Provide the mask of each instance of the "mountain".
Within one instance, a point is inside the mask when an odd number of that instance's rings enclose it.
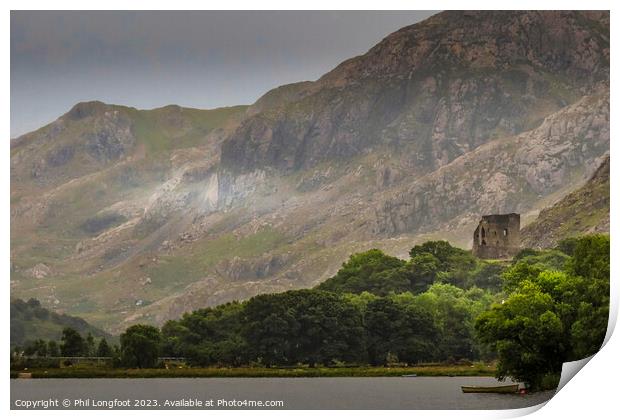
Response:
[[[312,286],[333,275],[351,253],[376,248],[403,257],[414,244],[437,237],[467,247],[480,214],[520,211],[523,223],[533,220],[540,211],[587,181],[609,151],[609,12],[444,12],[391,34],[365,54],[346,61],[319,79],[275,88],[250,106],[211,110],[191,110],[174,106],[147,111],[95,102],[79,104],[52,124],[11,141],[11,290],[13,297],[36,297],[52,308],[68,311],[114,333],[134,322],[160,323],[193,309],[264,293]]]
[[[543,209],[537,219],[522,230],[522,243],[524,247],[535,248],[550,248],[556,246],[561,239],[592,233],[609,232],[610,222],[610,159],[608,155],[593,175],[584,185],[566,196],[550,207]]]
[[[609,80],[609,60],[608,14],[601,13],[562,12],[445,12],[391,34],[364,55],[346,61],[314,83],[296,84],[268,93],[270,106],[259,101],[260,112],[245,121],[222,145],[222,163],[224,167],[245,172],[258,168],[273,168],[284,171],[312,167],[325,160],[333,161],[358,155],[386,146],[407,151],[412,166],[419,170],[436,169],[495,137],[511,135],[537,127],[545,116],[573,102],[598,83]]]
[[[11,178],[16,187],[27,185],[41,190],[60,185],[68,181],[112,167],[116,164],[149,158],[156,162],[161,156],[170,157],[171,152],[217,142],[228,127],[234,126],[235,122],[244,112],[247,107],[242,106],[209,110],[188,109],[173,105],[146,111],[94,101],[76,104],[71,110],[54,122],[36,131],[11,141]]]
[[[110,335],[99,329],[89,324],[83,319],[63,314],[59,314],[42,307],[37,299],[30,299],[27,303],[20,299],[11,301],[10,308],[10,340],[11,346],[21,346],[29,342],[37,339],[52,340],[59,342],[62,336],[62,330],[67,327],[72,328],[79,332],[82,336],[86,337],[90,332],[94,337],[105,338],[108,340],[113,339]]]

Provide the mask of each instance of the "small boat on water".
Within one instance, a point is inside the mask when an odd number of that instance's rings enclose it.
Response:
[[[490,386],[461,386],[462,392],[465,393],[517,393],[519,389],[519,384],[514,384],[512,385]]]
[[[403,377],[417,377],[417,374],[413,373],[415,374],[405,374],[401,376]]]

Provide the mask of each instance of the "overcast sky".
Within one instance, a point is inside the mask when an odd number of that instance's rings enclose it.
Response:
[[[349,11],[231,12],[227,11],[129,12],[98,11],[80,12],[54,11],[11,11],[11,138],[33,130],[56,119],[79,101],[94,100],[146,109],[172,104],[200,108],[207,108],[252,103],[269,89],[291,82],[316,79],[342,61],[365,52],[389,33],[430,16],[433,12],[426,11],[354,12]]]

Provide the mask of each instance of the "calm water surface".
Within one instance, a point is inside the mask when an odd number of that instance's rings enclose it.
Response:
[[[135,407],[136,401],[141,405],[157,404],[157,408],[175,408],[163,405],[167,401],[185,404],[184,408],[197,408],[187,406],[188,400],[199,400],[203,402],[201,409],[246,408],[258,408],[242,406],[230,407],[244,401],[283,401],[283,409],[511,409],[533,406],[549,400],[553,395],[553,391],[525,395],[479,394],[465,394],[461,392],[460,385],[498,385],[496,379],[481,377],[444,377],[384,378],[177,378],[155,379],[11,379],[11,408],[16,409],[22,408],[27,401],[57,401],[58,407],[48,407],[55,409],[64,409],[63,402],[71,408],[76,408],[76,400],[88,401],[89,406],[77,407],[82,409],[105,408],[113,399],[130,400],[130,408],[150,408],[146,407]],[[229,401],[229,407],[224,406],[220,400]],[[213,406],[208,406],[210,400]]]

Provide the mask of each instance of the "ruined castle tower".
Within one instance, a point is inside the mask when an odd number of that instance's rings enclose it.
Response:
[[[483,259],[506,259],[511,258],[519,252],[520,248],[520,215],[515,213],[505,214],[487,215],[483,216],[474,232],[472,253],[476,256]]]

